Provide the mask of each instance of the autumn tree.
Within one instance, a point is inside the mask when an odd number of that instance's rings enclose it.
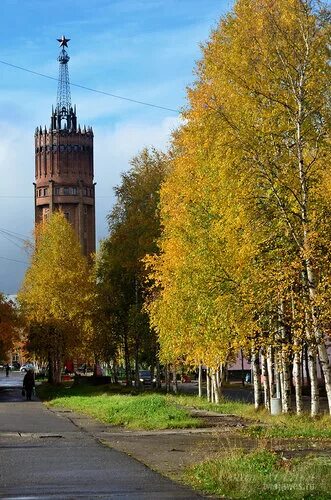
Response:
[[[121,184],[115,188],[116,202],[112,212],[108,215],[109,231],[109,237],[101,243],[100,250],[97,260],[97,284],[99,301],[103,310],[103,317],[108,318],[109,328],[117,339],[118,350],[124,354],[127,381],[131,381],[131,366],[135,367],[137,382],[139,364],[144,362],[150,365],[155,363],[155,359],[157,347],[155,338],[149,327],[148,317],[143,308],[146,273],[142,260],[147,253],[157,252],[156,241],[160,234],[160,227],[158,211],[160,186],[167,172],[167,156],[154,149],[149,150],[145,149],[131,160],[131,168],[127,173],[123,174]]]
[[[13,301],[9,300],[0,292],[0,359],[7,360],[8,354],[14,347],[15,343],[19,340],[19,324],[16,306]]]
[[[65,358],[79,353],[86,339],[86,332],[90,324],[90,315],[94,302],[94,288],[90,268],[86,258],[82,255],[80,246],[76,235],[72,227],[67,221],[63,213],[55,211],[46,223],[41,224],[36,230],[36,247],[18,295],[21,312],[29,328],[29,343],[38,356],[49,358],[49,380],[56,383],[60,381],[63,362]]]
[[[232,12],[222,20],[203,48],[203,59],[198,63],[196,84],[188,91],[189,105],[184,113],[185,123],[174,136],[175,156],[171,173],[161,192],[161,215],[164,231],[160,242],[161,256],[154,259],[154,276],[161,290],[150,310],[153,323],[158,331],[162,348],[176,356],[209,358],[206,363],[215,363],[218,354],[229,352],[237,343],[256,360],[256,382],[260,377],[260,353],[267,357],[274,370],[263,370],[278,382],[270,382],[270,388],[280,384],[284,411],[290,410],[290,370],[293,359],[298,369],[301,349],[308,345],[312,386],[312,414],[317,413],[316,353],[321,364],[329,402],[331,408],[331,373],[326,347],[329,330],[330,299],[329,295],[330,263],[328,248],[330,235],[330,178],[327,166],[330,161],[330,79],[329,50],[330,28],[328,12],[310,0],[237,0]],[[256,406],[259,406],[259,384],[256,384]],[[300,412],[300,390],[298,386],[297,403]],[[189,335],[192,342],[185,342]]]

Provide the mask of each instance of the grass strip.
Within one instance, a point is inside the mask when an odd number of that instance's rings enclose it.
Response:
[[[306,457],[298,459],[285,459],[272,452],[265,450],[257,450],[246,454],[242,451],[230,451],[230,456],[204,462],[191,468],[186,472],[185,481],[196,489],[213,494],[235,499],[249,499],[253,500],[260,499],[276,499],[280,500],[309,498],[322,499],[330,499],[331,483],[331,459],[327,457]]]
[[[224,399],[218,404],[208,403],[205,398],[200,398],[196,396],[184,395],[175,396],[169,395],[168,398],[175,401],[183,407],[191,407],[197,409],[209,410],[225,414],[231,414],[248,419],[250,425],[241,432],[252,437],[271,438],[302,438],[325,439],[331,439],[331,417],[328,415],[323,415],[313,418],[306,414],[300,416],[293,414],[285,414],[273,416],[264,408],[256,411],[253,404],[230,401]]]
[[[49,406],[65,408],[82,413],[86,414],[96,419],[108,424],[120,426],[124,426],[131,429],[142,429],[151,430],[156,429],[187,428],[198,427],[200,423],[199,419],[191,417],[188,410],[180,408],[174,403],[167,400],[166,396],[159,394],[149,393],[137,394],[125,392],[120,388],[117,388],[118,393],[116,393],[116,388],[100,387],[73,387],[63,388],[44,388],[44,400],[47,396]]]
[[[84,385],[72,385],[72,383],[64,383],[59,386],[44,384],[38,387],[38,395],[44,400],[49,401],[52,406],[61,406],[88,414],[104,422],[116,425],[123,425],[131,428],[154,429],[200,427],[201,423],[198,419],[189,417],[190,408],[215,411],[224,414],[232,414],[247,419],[249,424],[242,432],[246,435],[257,438],[294,438],[331,439],[331,419],[329,415],[323,415],[313,418],[308,415],[297,416],[292,414],[273,416],[264,409],[256,410],[252,404],[230,401],[223,399],[219,404],[209,403],[205,398],[189,395],[183,395],[162,394],[150,392],[140,393],[134,388],[110,384],[102,386]]]

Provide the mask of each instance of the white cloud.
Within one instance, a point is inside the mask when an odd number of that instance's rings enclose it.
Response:
[[[97,236],[98,239],[105,237],[107,233],[106,216],[111,210],[114,200],[113,188],[121,182],[121,174],[130,168],[130,160],[144,148],[153,146],[162,150],[166,149],[170,138],[171,132],[179,125],[180,121],[178,117],[169,117],[164,118],[160,123],[152,124],[141,121],[130,121],[119,124],[117,124],[114,130],[110,132],[100,128],[95,129],[94,149],[95,155],[95,180],[97,183],[96,189]]]

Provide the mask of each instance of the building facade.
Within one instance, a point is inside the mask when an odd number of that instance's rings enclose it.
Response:
[[[69,57],[65,49],[69,40],[63,36],[58,41],[60,42],[59,69],[59,77],[56,107],[52,109],[51,121],[49,129],[37,127],[35,134],[35,224],[46,220],[53,211],[61,210],[72,225],[79,239],[83,253],[87,256],[95,252],[96,245],[95,234],[95,192],[93,154],[93,131],[91,127],[81,127],[77,123],[76,107],[71,105],[71,99],[68,67]]]

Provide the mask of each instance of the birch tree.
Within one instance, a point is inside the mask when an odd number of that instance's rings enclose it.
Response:
[[[95,296],[92,274],[86,258],[82,255],[80,245],[73,229],[61,212],[54,212],[48,221],[37,228],[35,250],[18,295],[20,310],[29,330],[28,341],[33,347],[37,355],[48,357],[49,365],[49,382],[59,383],[61,379],[61,370],[65,358],[77,354],[86,340],[86,324],[92,310]]]

